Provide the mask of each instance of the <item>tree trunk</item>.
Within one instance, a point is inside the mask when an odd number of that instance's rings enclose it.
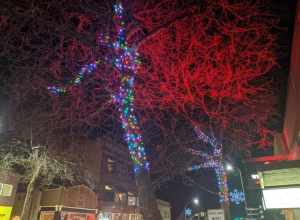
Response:
[[[156,198],[153,191],[150,178],[149,173],[145,171],[141,172],[136,175],[136,179],[138,191],[139,199],[141,210],[143,216],[143,220],[162,220],[162,218],[158,209],[157,204]]]
[[[30,215],[30,211],[31,207],[33,194],[36,186],[36,182],[38,177],[39,177],[41,166],[40,162],[38,159],[38,152],[35,152],[35,159],[34,163],[35,163],[32,177],[27,187],[26,194],[25,198],[21,215],[21,220],[32,220],[28,218],[31,216]]]
[[[222,203],[222,207],[224,211],[225,216],[225,220],[231,220],[230,209],[230,202],[228,201],[226,201]]]

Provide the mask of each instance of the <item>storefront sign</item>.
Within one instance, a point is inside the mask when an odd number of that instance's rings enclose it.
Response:
[[[278,169],[274,170],[264,171],[259,175],[263,178],[261,178],[261,185],[264,187],[284,186],[293,185],[300,185],[300,168],[289,168],[287,169]]]
[[[12,207],[10,206],[0,206],[0,220],[9,220],[10,218],[11,213],[12,211]]]
[[[224,211],[223,209],[209,209],[207,210],[208,220],[225,220],[225,216]]]

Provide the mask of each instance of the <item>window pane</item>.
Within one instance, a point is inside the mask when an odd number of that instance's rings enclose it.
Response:
[[[0,183],[0,196],[9,197],[12,195],[13,187],[14,186],[10,184],[6,184]]]
[[[132,196],[129,196],[128,199],[128,205],[131,206],[135,206],[136,204],[136,197]]]

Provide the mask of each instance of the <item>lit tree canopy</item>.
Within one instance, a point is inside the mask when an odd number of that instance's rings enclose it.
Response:
[[[154,1],[150,3],[137,6],[134,16],[139,23],[140,32],[145,35],[139,42],[139,51],[144,60],[139,73],[139,82],[136,87],[136,105],[145,112],[149,113],[149,118],[161,117],[161,110],[169,110],[175,113],[183,115],[190,121],[207,129],[209,124],[226,133],[226,138],[232,142],[248,146],[255,144],[262,146],[268,146],[272,132],[267,125],[273,113],[274,104],[270,77],[270,73],[276,65],[276,35],[272,32],[277,20],[270,14],[264,11],[260,1],[203,1],[190,4],[183,1],[167,1]]]

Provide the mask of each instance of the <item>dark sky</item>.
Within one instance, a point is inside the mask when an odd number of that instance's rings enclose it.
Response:
[[[160,198],[170,202],[172,206],[172,219],[175,219],[182,212],[184,205],[195,197],[199,197],[202,206],[206,208],[214,208],[218,206],[217,196],[207,191],[217,191],[215,176],[213,171],[202,170],[192,175],[194,175],[196,181],[195,186],[187,186],[182,183],[182,181],[172,181],[162,187],[157,193]],[[283,31],[279,32],[280,58],[279,62],[281,66],[274,73],[274,78],[278,84],[276,89],[278,98],[281,101],[278,110],[282,115],[284,112],[287,80],[288,74],[290,50],[293,30],[293,26],[296,4],[297,0],[272,0],[270,6],[274,14],[278,15],[280,19],[280,28],[281,26]],[[257,155],[265,154],[267,152],[256,151]],[[3,82],[0,80],[0,87],[1,87]],[[0,105],[0,113],[3,109]],[[1,94],[1,88],[0,89]]]

